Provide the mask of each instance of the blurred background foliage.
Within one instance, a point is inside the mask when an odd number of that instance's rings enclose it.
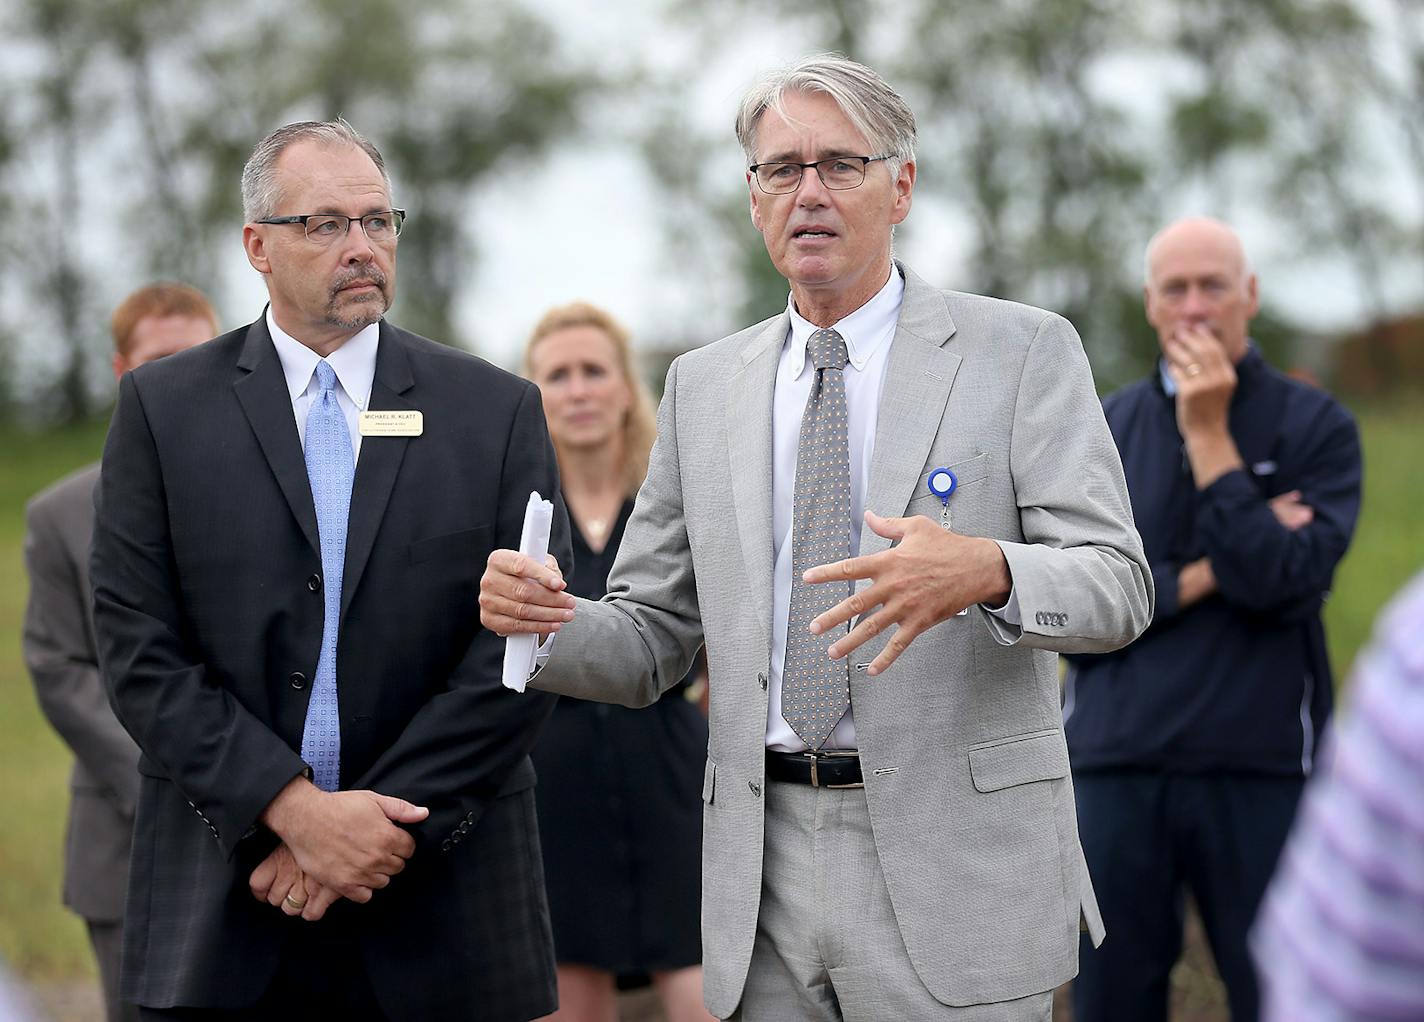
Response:
[[[1259,261],[1312,273],[1353,312],[1343,328],[1323,328],[1272,291],[1253,333],[1274,364],[1306,373],[1339,393],[1360,417],[1367,458],[1365,514],[1327,610],[1332,656],[1343,673],[1384,599],[1419,565],[1424,547],[1424,478],[1417,453],[1424,374],[1424,0],[821,0],[622,0],[589,8],[564,0],[242,0],[0,0],[0,642],[0,790],[7,791],[0,860],[0,953],[32,980],[63,982],[90,969],[79,923],[60,909],[57,884],[66,755],[39,717],[19,657],[21,503],[36,489],[97,454],[110,397],[108,311],[129,290],[154,277],[182,278],[209,292],[232,325],[257,315],[231,302],[240,167],[255,140],[283,121],[344,115],[382,147],[413,222],[401,245],[399,322],[424,334],[473,348],[456,312],[492,261],[510,257],[484,243],[475,213],[495,195],[533,207],[542,195],[518,185],[551,161],[615,146],[636,160],[656,222],[657,272],[701,298],[638,338],[655,386],[673,354],[782,309],[787,296],[747,218],[746,188],[731,128],[735,99],[757,71],[798,54],[835,49],[876,66],[909,100],[920,122],[921,153],[915,210],[897,242],[930,281],[1054,308],[1078,326],[1104,392],[1148,369],[1156,349],[1141,312],[1141,248],[1161,222],[1189,208],[1268,228]],[[572,230],[542,241],[553,248],[596,243]]]
[[[254,140],[283,120],[343,114],[380,143],[420,228],[403,238],[400,321],[417,331],[461,344],[452,310],[480,273],[481,246],[470,214],[495,178],[520,174],[546,155],[618,138],[639,155],[651,181],[649,200],[700,216],[666,215],[657,244],[681,271],[734,279],[735,307],[713,318],[719,331],[774,313],[786,293],[747,226],[745,183],[716,158],[731,149],[729,107],[713,131],[688,111],[700,103],[698,65],[659,58],[678,44],[715,70],[718,50],[750,49],[767,36],[805,41],[795,52],[837,49],[875,65],[910,98],[923,140],[917,199],[942,215],[910,218],[903,234],[939,230],[955,286],[1055,308],[1077,325],[1105,388],[1146,367],[1139,292],[1141,242],[1183,202],[1225,217],[1270,221],[1276,256],[1336,267],[1365,334],[1424,304],[1424,8],[1420,0],[1092,0],[840,0],[810,6],[793,0],[644,0],[629,7],[626,52],[588,52],[557,0],[431,0],[416,7],[383,0],[6,0],[0,10],[0,217],[13,241],[0,249],[0,414],[47,422],[82,420],[106,404],[104,323],[117,278],[181,277],[224,299],[224,263],[239,216],[237,173]],[[1257,334],[1270,355],[1330,379],[1335,341],[1284,308],[1268,308]],[[668,353],[709,339],[707,317],[693,310],[644,344]],[[19,339],[37,328],[53,340],[36,352]]]

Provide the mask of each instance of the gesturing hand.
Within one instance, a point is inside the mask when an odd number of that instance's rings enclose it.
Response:
[[[538,634],[541,640],[573,618],[574,599],[563,591],[567,587],[553,555],[547,555],[545,565],[539,565],[528,557],[513,550],[495,550],[489,556],[486,570],[481,580],[479,601],[481,625],[501,636],[532,632]]]
[[[400,872],[416,847],[412,836],[395,824],[420,822],[428,816],[428,810],[400,799],[370,791],[323,792],[303,778],[296,778],[284,788],[262,814],[262,822],[282,838],[304,875],[333,890],[337,895],[362,903],[370,900],[373,891],[388,886],[391,877]]]
[[[867,670],[873,676],[888,668],[920,633],[977,602],[1003,603],[1011,590],[1011,576],[1001,548],[994,541],[955,534],[925,517],[885,518],[867,510],[864,521],[878,535],[900,542],[889,550],[813,567],[804,573],[804,581],[819,583],[871,578],[873,584],[847,598],[810,622],[811,632],[818,634],[859,616],[857,625],[828,649],[832,658],[839,659],[894,624],[897,630]]]

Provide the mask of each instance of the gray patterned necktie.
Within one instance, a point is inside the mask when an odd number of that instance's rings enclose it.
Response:
[[[805,584],[801,578],[807,568],[850,557],[850,480],[844,369],[848,360],[845,341],[834,329],[819,329],[810,338],[806,349],[816,372],[800,430],[793,503],[792,578],[785,659],[782,677],[782,717],[812,750],[820,748],[849,707],[848,660],[831,661],[826,653],[830,644],[849,630],[845,625],[816,636],[808,631],[809,622],[850,594],[850,584]]]

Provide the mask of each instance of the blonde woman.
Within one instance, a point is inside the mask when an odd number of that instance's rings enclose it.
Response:
[[[559,1010],[552,1018],[574,1022],[617,1022],[617,978],[631,975],[650,975],[669,1022],[704,1022],[712,1017],[703,1008],[699,925],[702,751],[707,744],[707,722],[688,696],[688,678],[643,710],[565,699],[559,703],[533,754],[539,776],[538,807],[558,969]],[[536,326],[526,346],[524,371],[540,388],[573,530],[574,566],[566,576],[571,594],[597,599],[606,591],[607,576],[645,471],[655,431],[651,397],[633,369],[628,334],[607,312],[583,302],[551,309]]]

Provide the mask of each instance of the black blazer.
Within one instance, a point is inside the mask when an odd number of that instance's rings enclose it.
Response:
[[[364,437],[353,485],[338,650],[342,788],[369,788],[430,807],[430,818],[412,829],[418,848],[404,872],[364,907],[341,901],[317,925],[292,920],[250,896],[246,878],[276,842],[256,819],[279,790],[304,768],[298,752],[321,639],[323,605],[316,517],[284,376],[264,320],[125,376],[105,449],[92,562],[100,659],[116,711],[143,751],[125,940],[123,997],[148,1006],[238,1007],[252,1003],[269,983],[280,958],[335,927],[358,936],[370,980],[390,1017],[530,1018],[554,1008],[553,961],[534,820],[530,748],[553,703],[547,696],[511,693],[499,684],[503,641],[478,625],[478,582],[490,549],[517,546],[529,491],[558,494],[557,470],[536,387],[480,360],[382,322],[370,408],[423,411],[421,437]],[[559,504],[551,550],[564,565],[570,557],[567,518]]]

